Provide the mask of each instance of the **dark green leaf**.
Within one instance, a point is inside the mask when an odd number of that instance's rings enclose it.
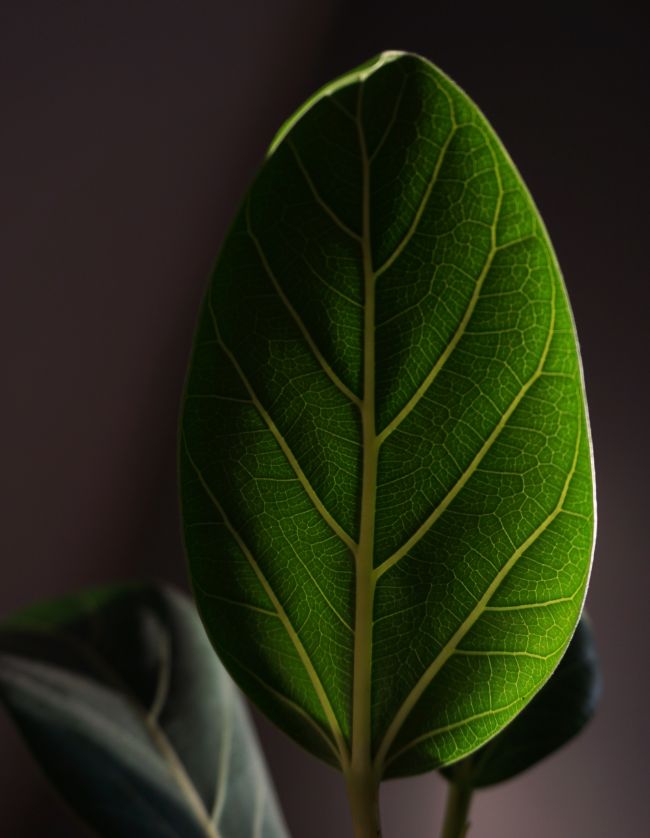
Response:
[[[458,771],[462,771],[463,781],[472,787],[477,788],[502,782],[520,773],[560,748],[580,732],[593,715],[601,691],[601,679],[593,636],[587,619],[583,615],[566,653],[551,678],[517,717],[488,744],[460,762],[442,770],[450,781]]]
[[[230,230],[202,310],[188,379],[182,424],[181,477],[186,544],[199,609],[213,643],[236,680],[275,721],[311,751],[345,770],[390,777],[422,771],[456,760],[477,748],[513,718],[553,671],[579,618],[589,573],[593,535],[593,497],[589,435],[574,328],[559,268],[541,220],[512,162],[477,107],[443,73],[413,54],[387,53],[320,90],[280,131]]]
[[[170,838],[177,835],[186,838],[285,838],[285,831],[250,720],[234,686],[213,653],[190,601],[167,588],[135,586],[92,591],[30,608],[3,625],[0,631],[0,697],[17,723],[31,749],[58,790],[92,827],[109,838]]]

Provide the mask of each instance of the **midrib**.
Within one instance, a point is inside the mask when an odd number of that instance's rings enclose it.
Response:
[[[362,230],[361,245],[363,269],[364,297],[363,396],[360,407],[362,425],[363,457],[359,539],[356,556],[355,630],[350,774],[357,778],[368,777],[372,770],[371,712],[370,706],[372,657],[373,604],[375,584],[373,566],[378,448],[375,417],[375,279],[373,271],[370,232],[369,162],[362,122],[362,86],[359,87],[357,123],[362,165]]]

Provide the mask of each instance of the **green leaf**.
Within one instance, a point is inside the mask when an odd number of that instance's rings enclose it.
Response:
[[[181,484],[186,544],[198,607],[214,646],[239,684],[277,724],[314,753],[352,775],[394,776],[420,772],[460,759],[494,735],[522,709],[554,670],[579,618],[590,568],[593,534],[593,498],[590,444],[578,351],[564,285],[545,228],[513,164],[477,107],[442,72],[414,54],[386,53],[322,89],[281,129],[234,222],[219,258],[198,324],[182,417]]]
[[[101,834],[115,838],[183,836],[189,838],[283,838],[287,836],[247,712],[231,681],[215,657],[191,603],[182,595],[163,587],[130,586],[91,591],[27,609],[2,625],[0,632],[0,697],[19,727],[27,743],[55,786],[78,813]]]
[[[492,785],[510,779],[556,751],[580,732],[593,715],[601,692],[601,679],[593,636],[588,619],[583,615],[565,654],[551,678],[519,715],[497,736],[476,752],[458,763],[441,771],[450,780],[460,773],[465,784],[474,788]]]

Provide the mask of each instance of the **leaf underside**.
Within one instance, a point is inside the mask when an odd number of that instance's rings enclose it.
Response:
[[[247,712],[231,681],[215,657],[191,603],[175,592],[161,587],[134,586],[91,591],[31,608],[0,628],[0,698],[13,717],[33,753],[65,800],[101,835],[129,838],[135,835],[154,838],[283,838],[287,836]]]
[[[323,89],[283,127],[248,194],[223,247],[201,315],[188,379],[182,423],[181,486],[186,544],[198,607],[213,643],[233,677],[271,718],[312,752],[346,770],[353,748],[366,739],[379,776],[418,773],[458,759],[481,745],[514,717],[550,675],[566,647],[582,608],[593,546],[593,499],[590,444],[576,339],[564,287],[545,229],[520,177],[485,119],[462,91],[423,58],[388,52]]]

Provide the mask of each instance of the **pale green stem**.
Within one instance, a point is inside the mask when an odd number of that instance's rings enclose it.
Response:
[[[468,758],[459,763],[450,781],[443,827],[441,838],[465,838],[469,831],[470,824],[468,818],[473,790],[470,780],[471,762]]]
[[[354,832],[354,838],[381,838],[381,830],[379,808],[379,783],[371,772],[365,771],[358,774],[351,772],[347,775],[347,787]]]

